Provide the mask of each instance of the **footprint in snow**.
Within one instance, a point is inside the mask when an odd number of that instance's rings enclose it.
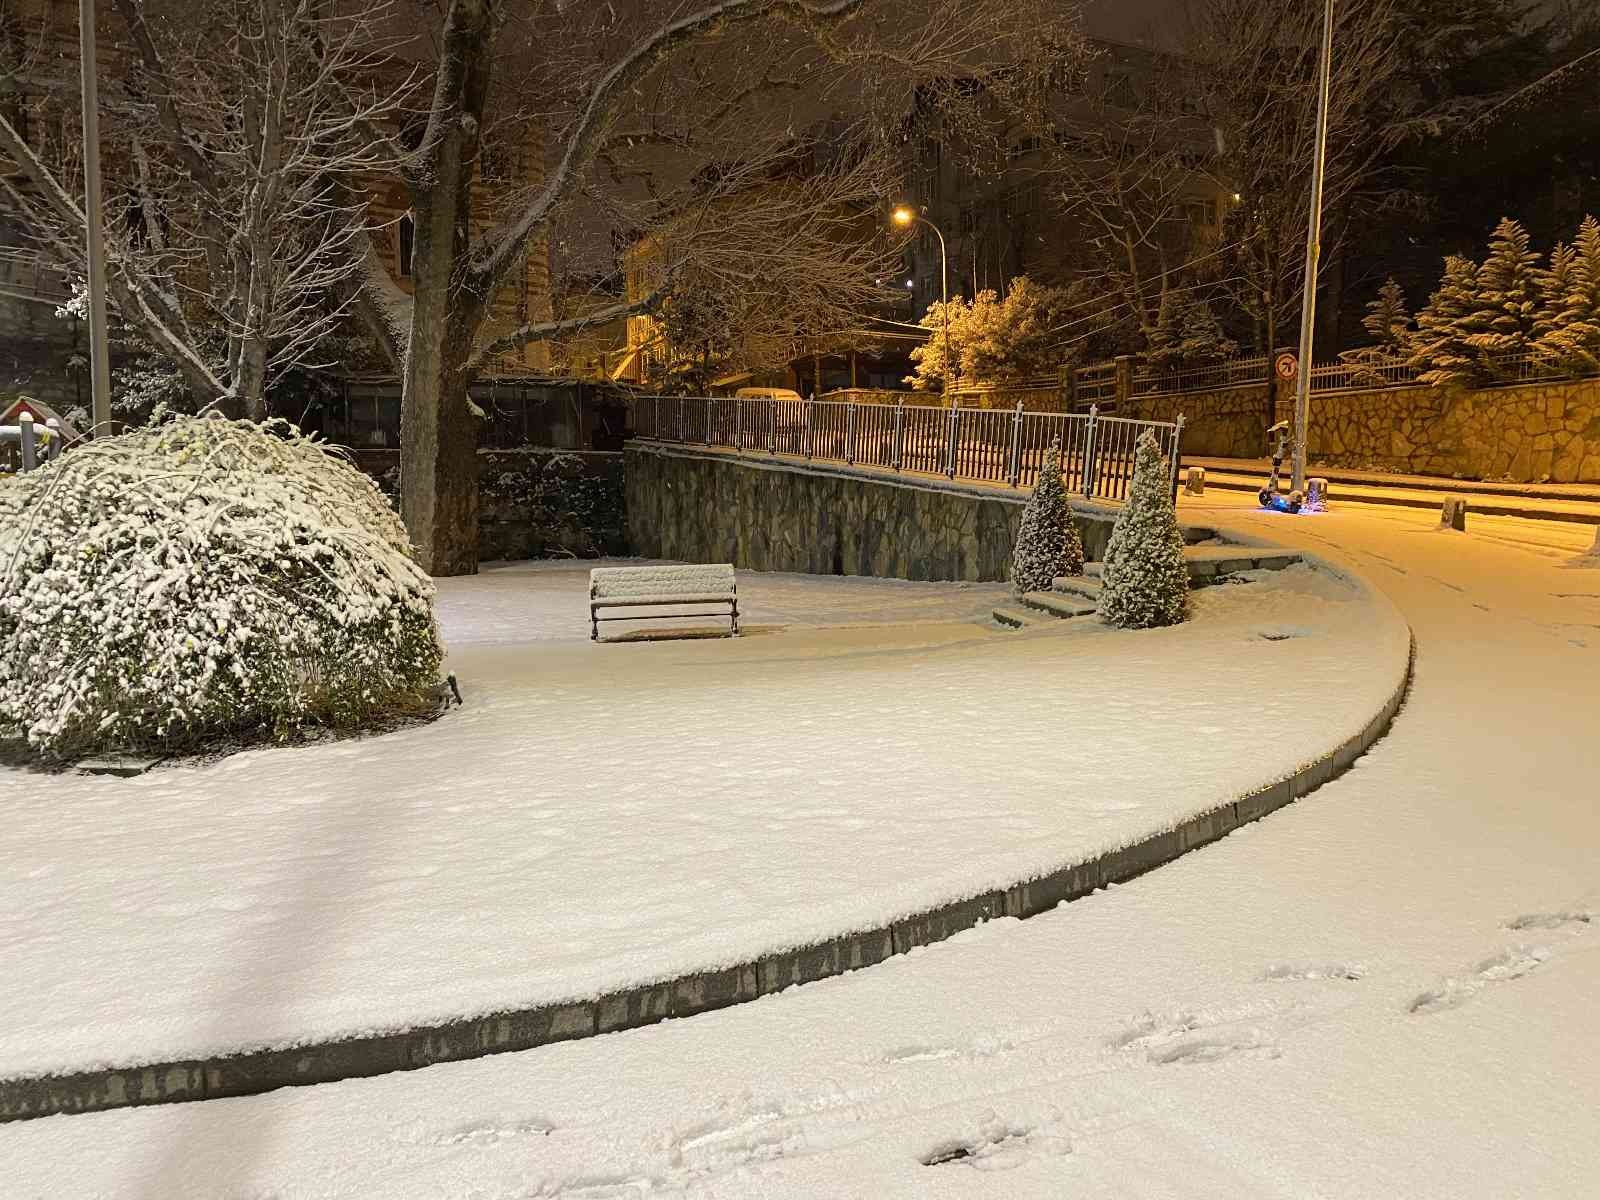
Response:
[[[1191,1014],[1180,1015],[1168,1021],[1148,1013],[1111,1041],[1112,1047],[1125,1051],[1143,1052],[1148,1061],[1157,1065],[1212,1062],[1242,1054],[1277,1058],[1282,1053],[1275,1040],[1261,1029],[1225,1019],[1215,1020]]]
[[[1550,912],[1523,914],[1506,922],[1505,927],[1512,930],[1535,929],[1555,929],[1577,927],[1574,932],[1580,931],[1594,920],[1595,914],[1587,910],[1563,910]]]
[[[1266,981],[1337,980],[1355,981],[1363,978],[1367,969],[1360,964],[1328,963],[1280,963],[1269,967],[1261,978]]]
[[[1477,963],[1464,975],[1444,979],[1437,985],[1417,995],[1407,1008],[1411,1014],[1424,1015],[1458,1007],[1489,985],[1521,978],[1535,970],[1551,956],[1550,948],[1539,946],[1516,946],[1508,948]]]
[[[1019,1122],[1003,1120],[991,1114],[980,1125],[975,1136],[959,1137],[939,1142],[920,1157],[923,1166],[938,1167],[953,1165],[984,1171],[995,1171],[1015,1169],[1037,1158],[1066,1156],[1072,1153],[1071,1141],[1048,1126],[1030,1126]]]
[[[419,1122],[403,1128],[392,1136],[395,1141],[410,1145],[455,1146],[459,1145],[478,1146],[495,1144],[516,1138],[545,1136],[554,1131],[555,1126],[542,1120],[534,1119],[522,1121],[469,1123],[441,1130],[429,1130]]]

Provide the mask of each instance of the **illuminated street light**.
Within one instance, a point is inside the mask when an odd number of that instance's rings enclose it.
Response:
[[[958,367],[951,350],[948,331],[949,312],[948,303],[948,265],[945,239],[939,227],[925,216],[925,210],[920,212],[907,205],[899,205],[892,210],[891,217],[894,223],[903,227],[908,227],[919,220],[935,232],[941,246],[941,307],[943,322],[943,355],[948,369],[947,388],[953,390],[958,373]],[[907,288],[911,287],[913,282],[907,281]]]

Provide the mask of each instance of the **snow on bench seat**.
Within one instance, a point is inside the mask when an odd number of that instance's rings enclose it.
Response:
[[[675,564],[673,565],[592,569],[590,582],[591,640],[598,640],[598,623],[602,620],[628,620],[691,616],[729,616],[731,634],[737,634],[737,600],[734,567],[730,564]],[[630,612],[615,616],[600,616],[600,610],[609,608],[702,607],[707,605],[727,605],[726,609],[708,613],[675,611],[654,613]]]

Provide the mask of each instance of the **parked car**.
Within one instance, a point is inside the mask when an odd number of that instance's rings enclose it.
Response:
[[[756,399],[794,401],[799,401],[804,398],[797,392],[787,388],[765,387],[749,387],[738,389],[734,394],[736,399]]]

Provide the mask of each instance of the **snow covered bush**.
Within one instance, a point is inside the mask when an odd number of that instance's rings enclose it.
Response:
[[[1061,481],[1061,441],[1057,438],[1047,450],[1036,485],[1023,513],[1011,561],[1011,580],[1016,593],[1051,590],[1055,577],[1062,575],[1081,575],[1083,571],[1083,546]]]
[[[105,749],[191,746],[220,736],[283,737],[312,724],[347,729],[428,706],[440,663],[431,581],[414,562],[402,525],[371,479],[286,424],[180,417],[161,424],[94,441],[31,473],[0,483],[0,740],[25,741],[44,758],[61,759]]]
[[[1187,617],[1189,597],[1188,574],[1183,552],[1184,546],[1173,503],[1168,465],[1152,432],[1146,431],[1137,443],[1134,473],[1126,503],[1116,519],[1105,554],[1098,614],[1106,623],[1123,628],[1144,628],[1177,624]]]

